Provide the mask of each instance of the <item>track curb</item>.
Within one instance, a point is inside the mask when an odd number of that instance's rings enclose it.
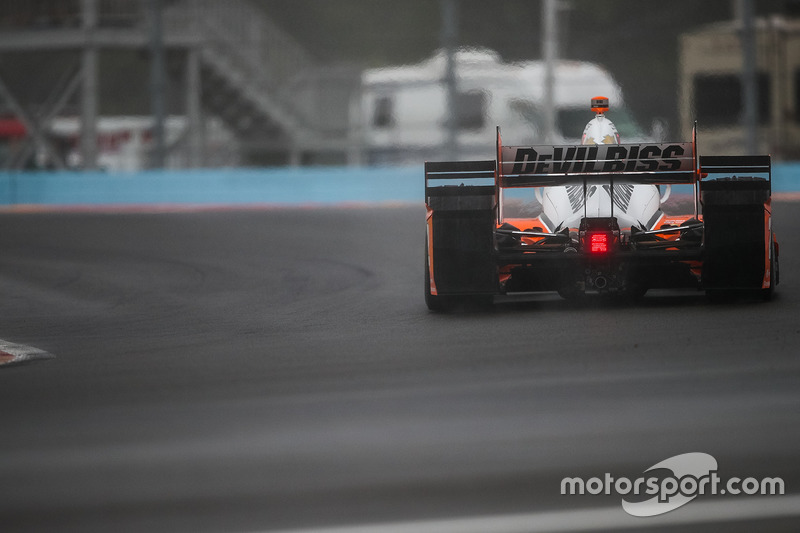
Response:
[[[13,343],[0,339],[0,368],[29,362],[37,360],[53,359],[55,356],[48,352],[34,347]]]

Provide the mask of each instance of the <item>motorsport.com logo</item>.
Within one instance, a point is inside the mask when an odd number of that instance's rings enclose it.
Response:
[[[679,508],[693,500],[699,495],[785,495],[785,485],[783,479],[775,477],[766,477],[760,480],[752,477],[742,478],[732,477],[724,481],[717,475],[717,460],[707,453],[693,452],[675,456],[662,461],[645,470],[642,476],[632,480],[625,477],[616,478],[607,472],[601,477],[593,477],[586,480],[579,477],[567,477],[561,480],[561,495],[609,495],[614,494],[622,496],[622,507],[628,514],[639,517],[648,517],[663,514]],[[651,498],[642,500],[646,495]]]

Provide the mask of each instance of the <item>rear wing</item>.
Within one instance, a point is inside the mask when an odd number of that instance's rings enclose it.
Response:
[[[498,170],[498,186],[502,188],[535,187],[600,182],[616,179],[621,181],[646,184],[694,184],[697,180],[697,166],[693,142],[604,145],[580,145],[502,146],[500,132],[498,127],[497,138]]]

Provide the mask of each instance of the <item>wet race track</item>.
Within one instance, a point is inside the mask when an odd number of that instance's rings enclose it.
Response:
[[[1,531],[300,531],[383,523],[385,531],[798,531],[800,525],[800,214],[796,203],[777,203],[775,221],[782,248],[782,282],[773,301],[709,304],[701,293],[651,293],[638,305],[593,299],[576,305],[549,294],[451,314],[430,314],[423,303],[423,207],[290,209],[156,213],[5,213],[0,216],[0,339],[45,350],[55,358],[0,367],[0,523]],[[788,497],[702,497],[662,517],[635,518],[622,511],[619,495],[561,496],[562,477],[637,476],[660,461],[687,452],[704,452],[717,459],[720,477],[782,477]]]

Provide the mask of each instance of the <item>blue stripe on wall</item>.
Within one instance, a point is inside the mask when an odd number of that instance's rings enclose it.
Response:
[[[126,204],[213,204],[268,203],[288,204],[405,201],[423,201],[423,167],[362,168],[337,168],[216,169],[169,171],[149,171],[120,174],[109,174],[101,172],[34,172],[0,173],[0,205],[29,204],[63,205]]]
[[[413,167],[343,168],[207,169],[201,170],[155,171],[121,174],[111,174],[100,172],[0,172],[0,205],[31,204],[54,205],[197,204],[228,204],[251,203],[296,204],[314,203],[327,204],[354,202],[423,202],[424,184],[422,165]],[[800,192],[800,163],[774,163],[773,168],[773,192]]]
[[[772,187],[774,192],[800,192],[800,163],[793,162],[791,163],[774,163],[772,171]]]

